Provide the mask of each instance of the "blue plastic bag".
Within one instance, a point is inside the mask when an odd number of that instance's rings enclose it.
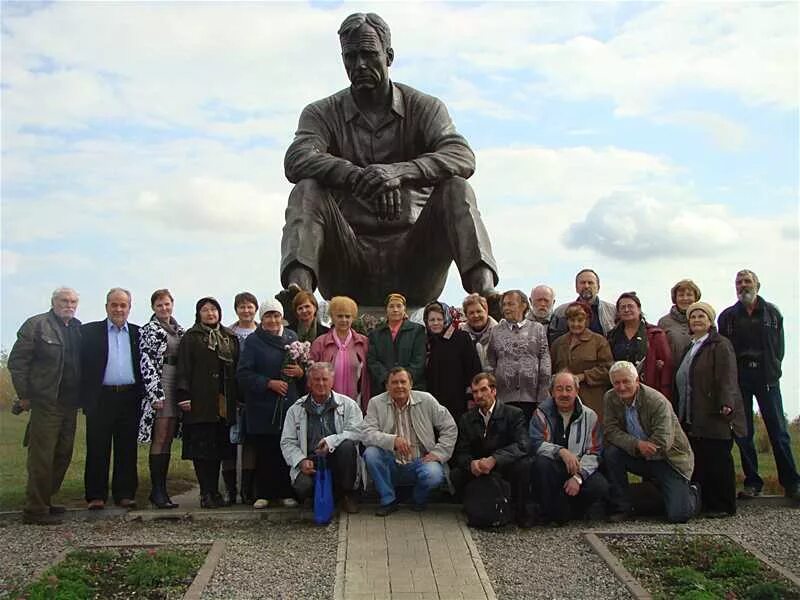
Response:
[[[317,456],[316,459],[316,467],[314,493],[314,520],[316,524],[323,525],[328,524],[332,520],[334,509],[334,504],[332,480],[332,474],[327,465],[326,458]]]

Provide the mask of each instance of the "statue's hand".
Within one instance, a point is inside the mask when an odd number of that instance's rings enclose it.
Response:
[[[399,189],[406,174],[406,170],[403,163],[395,164],[376,164],[370,165],[364,168],[359,177],[354,190],[354,196],[364,199],[370,199],[393,190]]]
[[[395,189],[388,192],[379,194],[372,199],[376,214],[379,220],[398,220],[400,216],[401,206],[401,194],[399,189]]]

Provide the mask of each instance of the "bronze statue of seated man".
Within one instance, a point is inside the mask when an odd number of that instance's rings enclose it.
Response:
[[[394,58],[388,25],[377,15],[358,13],[346,18],[339,31],[344,66],[351,83],[350,87],[307,106],[301,114],[296,135],[285,156],[285,173],[294,186],[289,198],[282,238],[281,285],[313,290],[318,287],[325,298],[345,294],[363,305],[382,305],[389,292],[403,292],[410,305],[420,306],[439,296],[445,284],[449,265],[455,260],[465,291],[490,295],[499,278],[489,239],[478,210],[474,193],[466,179],[474,173],[475,157],[466,140],[457,131],[442,101],[389,79],[388,69]]]

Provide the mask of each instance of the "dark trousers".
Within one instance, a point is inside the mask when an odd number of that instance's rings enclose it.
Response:
[[[765,424],[775,460],[780,484],[787,490],[795,490],[800,483],[800,479],[792,453],[791,443],[783,408],[779,384],[766,384],[759,370],[743,368],[739,370],[739,384],[744,406],[747,430],[745,436],[735,438],[739,448],[744,476],[744,485],[759,490],[763,487],[763,481],[758,472],[758,461],[754,441],[753,406],[753,395],[756,398],[761,416]]]
[[[96,407],[86,413],[86,458],[84,478],[86,501],[98,500],[107,501],[108,495],[109,469],[113,445],[113,473],[111,485],[112,496],[115,502],[125,499],[134,499],[138,484],[137,461],[137,439],[139,419],[140,402],[136,391],[116,392],[104,389],[99,396]]]
[[[410,305],[423,305],[440,294],[446,281],[449,265],[454,261],[462,275],[481,265],[488,267],[497,282],[497,270],[488,235],[478,210],[474,193],[468,182],[460,177],[451,177],[436,183],[429,197],[425,198],[420,189],[402,188],[402,213],[399,221],[376,221],[371,203],[325,187],[313,179],[303,179],[296,184],[289,197],[282,239],[281,280],[284,287],[290,283],[286,277],[293,266],[302,265],[314,272],[322,296],[348,295],[365,305],[382,305],[388,293],[402,289]]]
[[[530,479],[532,459],[527,456],[508,465],[501,467],[497,465],[493,471],[497,473],[510,484],[512,496],[511,500],[517,519],[522,519],[528,516],[528,505],[530,501]],[[450,478],[452,483],[459,495],[463,494],[464,487],[475,478],[468,466],[464,468],[451,469]]]
[[[734,465],[732,455],[733,438],[725,440],[702,438],[689,436],[689,440],[695,456],[695,466],[691,481],[699,483],[701,487],[702,507],[703,511],[714,512],[726,512],[732,515],[736,513],[736,486]]]
[[[632,508],[628,486],[628,471],[654,481],[661,493],[667,518],[670,523],[682,523],[687,521],[696,513],[699,499],[687,480],[670,466],[666,460],[648,460],[632,456],[618,447],[610,444],[604,449],[604,463],[610,486],[609,495],[610,509],[614,512],[630,512]]]
[[[72,457],[76,425],[77,409],[52,400],[36,399],[32,404],[26,439],[28,448],[27,467],[28,475],[26,494],[25,512],[33,514],[46,513],[51,505],[51,497],[57,493],[60,488]]]
[[[255,494],[257,499],[265,499],[269,500],[290,498],[294,496],[289,474],[289,468],[284,459],[280,447],[280,434],[273,435],[248,435],[248,439],[251,440],[256,449],[255,482]]]
[[[354,489],[357,472],[357,444],[351,440],[346,440],[339,444],[334,452],[327,454],[326,459],[327,467],[332,471],[334,494],[337,498],[346,493],[351,493]],[[315,477],[301,473],[297,475],[293,483],[294,491],[300,501],[313,496],[314,490]]]
[[[568,520],[590,516],[594,518],[601,518],[609,491],[609,485],[602,473],[596,471],[584,480],[577,496],[568,496],[564,490],[564,484],[571,476],[567,471],[565,464],[560,458],[552,458],[540,455],[534,459],[532,473],[532,481],[533,495],[540,508],[542,518],[546,521],[554,521],[565,524]]]

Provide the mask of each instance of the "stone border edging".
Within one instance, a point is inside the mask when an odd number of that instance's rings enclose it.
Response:
[[[640,531],[597,531],[583,532],[584,538],[592,548],[608,565],[616,576],[628,589],[637,600],[650,600],[652,596],[627,569],[622,563],[608,548],[600,536],[612,535],[617,536],[664,536],[675,535],[675,532],[651,531],[638,530]],[[800,578],[786,568],[774,561],[741,537],[734,534],[698,531],[683,531],[682,534],[689,536],[708,535],[724,537],[737,544],[771,569],[800,589]]]
[[[652,596],[624,566],[620,560],[615,556],[611,552],[605,544],[600,538],[598,534],[609,533],[611,532],[584,532],[584,538],[593,550],[604,560],[618,580],[620,580],[636,600],[651,600]]]
[[[221,558],[226,546],[226,542],[222,540],[215,540],[208,552],[205,561],[198,571],[194,579],[183,596],[183,600],[199,600],[208,585]]]
[[[460,529],[467,545],[473,563],[486,596],[487,600],[497,600],[497,598],[479,552],[468,527],[460,515],[458,515],[457,520]]]
[[[334,591],[334,600],[344,600],[344,594],[346,571],[347,545],[347,536],[349,525],[349,514],[340,511],[338,522],[338,535],[335,576]]]

